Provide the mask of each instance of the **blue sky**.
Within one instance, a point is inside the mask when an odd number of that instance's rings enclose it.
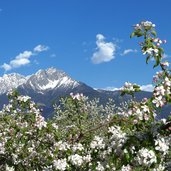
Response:
[[[2,0],[0,3],[0,43],[0,76],[6,73],[16,72],[25,75],[29,75],[34,73],[38,70],[53,67],[63,70],[73,78],[96,88],[116,87],[120,87],[127,81],[143,85],[151,84],[152,80],[152,76],[156,73],[157,69],[152,69],[153,61],[148,65],[145,64],[145,57],[141,54],[140,49],[137,43],[139,40],[135,38],[130,40],[129,36],[132,31],[132,25],[138,23],[143,20],[149,20],[156,24],[156,28],[158,35],[161,39],[166,39],[168,43],[164,45],[165,51],[169,61],[171,54],[171,14],[170,10],[171,4],[171,0],[145,0],[141,1],[133,0],[48,0]]]

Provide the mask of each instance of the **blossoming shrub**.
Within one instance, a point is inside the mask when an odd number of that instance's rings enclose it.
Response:
[[[134,30],[131,36],[144,37],[144,41],[140,44],[143,54],[147,56],[147,62],[154,57],[155,61],[154,67],[160,66],[162,71],[157,73],[153,79],[155,86],[152,98],[148,99],[144,99],[140,102],[136,102],[134,99],[121,107],[116,107],[112,99],[104,106],[100,105],[97,99],[90,101],[86,97],[81,94],[71,94],[69,97],[61,99],[59,106],[54,106],[56,114],[53,119],[46,120],[42,117],[41,112],[36,105],[28,96],[21,96],[15,91],[9,93],[9,104],[4,106],[0,114],[0,170],[13,171],[62,171],[66,170],[71,171],[135,171],[161,171],[170,170],[171,152],[170,143],[171,145],[171,117],[160,120],[156,120],[156,111],[164,105],[171,102],[171,77],[167,62],[162,61],[164,50],[159,46],[167,41],[156,39],[156,33],[154,29],[155,25],[148,21],[135,25]],[[121,90],[121,95],[128,94],[134,96],[134,92],[140,91],[140,87],[136,84],[126,83]]]

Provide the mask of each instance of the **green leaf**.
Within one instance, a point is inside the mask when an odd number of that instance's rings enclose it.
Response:
[[[171,100],[169,95],[167,93],[166,97],[166,101],[169,102],[171,101],[169,100]]]
[[[141,87],[137,85],[133,85],[133,88],[139,88]]]
[[[134,37],[135,36],[135,32],[133,32],[130,36],[130,38]]]
[[[160,47],[158,49],[162,55],[163,52],[164,54],[164,49]]]
[[[136,36],[139,37],[143,36],[145,34],[140,31],[136,33]]]
[[[152,31],[151,34],[156,37],[157,35],[156,31]]]
[[[121,92],[121,96],[124,96],[125,94],[125,92]]]
[[[146,57],[146,63],[147,65],[149,61],[151,56],[150,55]]]
[[[154,59],[156,59],[156,62],[154,66],[153,67],[153,68],[157,67],[160,63],[160,57],[158,56]]]
[[[135,92],[137,92],[141,91],[140,87],[138,88],[137,89],[136,87]]]
[[[127,162],[129,162],[130,158],[130,157],[129,153],[126,153],[125,156]]]

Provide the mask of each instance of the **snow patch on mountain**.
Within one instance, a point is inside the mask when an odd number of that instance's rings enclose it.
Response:
[[[71,85],[72,87],[73,88],[79,84],[77,83],[76,83],[71,79],[66,76],[64,77],[60,78],[62,79],[55,80],[51,81],[53,80],[48,80],[48,83],[42,86],[40,86],[38,87],[42,90],[52,89],[60,87],[66,87]]]
[[[29,77],[26,77],[22,75],[15,73],[11,73],[13,74],[5,74],[1,77],[0,78],[0,94],[6,93],[7,92],[11,89],[14,89],[23,84],[26,83]]]
[[[25,86],[29,86],[30,87],[34,90],[39,92],[43,92],[43,91],[55,89],[62,88],[74,88],[80,84],[78,82],[74,80],[70,77],[64,72],[60,70],[58,70],[54,68],[49,68],[46,70],[40,70],[30,77],[26,83]]]
[[[59,82],[59,80],[53,80],[55,81],[50,80],[49,81],[46,85],[40,86],[39,87],[41,90],[52,89],[56,87]]]

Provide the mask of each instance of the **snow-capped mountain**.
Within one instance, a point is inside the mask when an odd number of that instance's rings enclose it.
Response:
[[[46,70],[40,70],[30,77],[22,86],[23,88],[26,87],[35,91],[40,92],[38,93],[43,93],[47,91],[63,88],[64,89],[73,89],[79,85],[79,82],[76,81],[70,77],[64,72],[60,70],[58,70],[54,68],[50,68]]]
[[[67,89],[70,88],[72,89],[78,86],[80,82],[76,81],[70,77],[64,72],[62,71],[51,67],[45,70],[40,70],[34,74],[30,76],[24,76],[17,73],[5,74],[1,77],[0,78],[0,94],[2,94],[6,93],[11,89],[15,89],[19,87],[20,86],[24,88],[27,88],[32,89],[37,92],[42,93],[45,91],[49,91],[53,89],[63,88]]]
[[[15,73],[11,73],[13,74],[5,74],[1,77],[0,78],[0,94],[1,94],[5,93],[11,89],[14,89],[23,84],[26,83],[29,77],[26,77],[22,75]]]

